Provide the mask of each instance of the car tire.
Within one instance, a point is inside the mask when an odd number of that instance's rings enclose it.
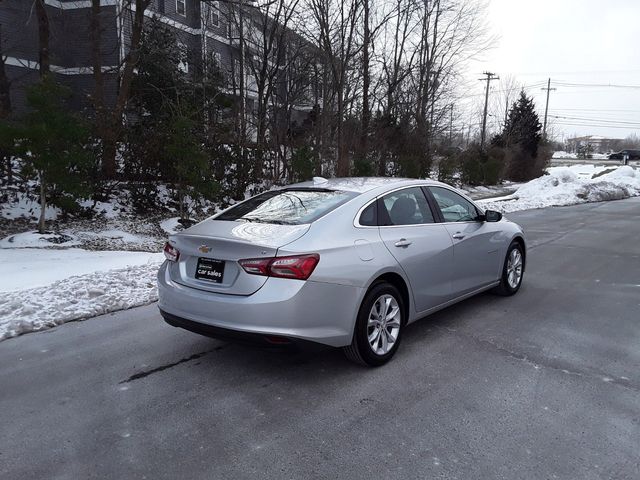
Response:
[[[500,283],[492,292],[502,296],[511,296],[518,292],[521,286],[524,274],[525,258],[522,245],[518,241],[513,241],[508,248],[503,267]]]
[[[406,311],[401,292],[393,285],[386,282],[376,283],[367,293],[359,310],[355,326],[351,345],[343,348],[344,353],[349,360],[367,366],[375,367],[380,366],[388,362],[398,349],[406,321]]]

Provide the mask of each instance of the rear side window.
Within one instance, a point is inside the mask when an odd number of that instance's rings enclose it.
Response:
[[[434,218],[422,189],[418,187],[411,187],[390,193],[382,197],[381,208],[381,214],[380,225],[414,225],[419,224],[434,223]]]
[[[279,190],[266,192],[239,204],[215,217],[216,220],[240,221],[294,225],[311,223],[356,196],[358,193],[341,191],[314,189],[300,189],[298,190]]]
[[[363,226],[377,226],[377,202],[375,201],[362,211],[359,221],[359,224]]]

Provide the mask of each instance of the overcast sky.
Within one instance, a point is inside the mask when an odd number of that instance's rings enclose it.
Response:
[[[502,76],[511,75],[527,86],[540,84],[550,78],[556,90],[551,92],[549,109],[550,115],[573,118],[551,119],[558,140],[572,136],[593,134],[622,139],[632,133],[640,134],[640,0],[490,0],[488,18],[491,31],[499,36],[495,47],[480,60],[471,64],[469,74],[479,78],[482,71],[488,70]],[[536,86],[526,89],[534,98],[542,119],[544,112],[545,92]],[[634,85],[638,88],[621,88],[598,86],[568,86],[561,83]],[[497,90],[501,87],[497,81],[492,83],[492,88]],[[476,81],[478,91],[482,90],[482,82]]]

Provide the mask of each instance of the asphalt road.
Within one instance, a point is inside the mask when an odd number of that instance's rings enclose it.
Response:
[[[409,326],[395,361],[379,369],[366,369],[347,363],[338,350],[292,353],[254,349],[205,338],[165,325],[153,305],[0,342],[0,479],[233,479],[252,478],[553,479],[640,479],[640,198],[622,201],[532,211],[509,215],[524,226],[529,240],[529,259],[523,287],[516,297],[502,298],[484,294]]]

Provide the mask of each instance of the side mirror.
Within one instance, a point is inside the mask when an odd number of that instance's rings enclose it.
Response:
[[[502,214],[499,212],[491,210],[486,210],[485,213],[485,221],[488,222],[499,222],[502,218]]]

